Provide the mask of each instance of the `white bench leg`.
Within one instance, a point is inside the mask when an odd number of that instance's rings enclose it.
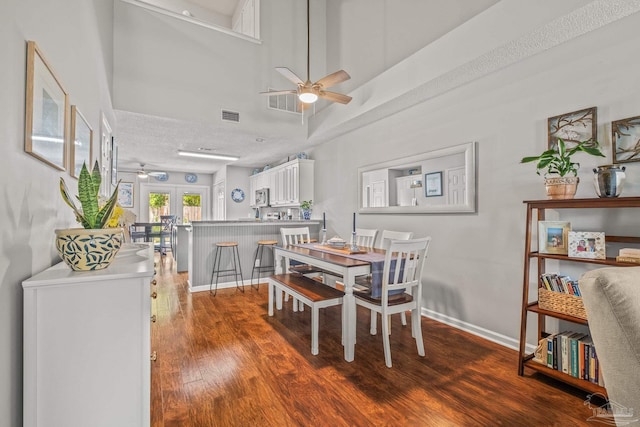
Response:
[[[270,292],[270,296],[274,291],[275,293],[275,298],[276,306],[277,310],[282,310],[283,304],[283,293],[281,289],[275,286],[275,290],[271,289]]]
[[[311,337],[311,351],[312,355],[317,355],[319,352],[318,344],[319,326],[319,309],[315,304],[312,308],[312,314]]]
[[[273,307],[274,303],[274,293],[275,291],[274,286],[271,280],[268,280],[268,315],[273,317],[274,313]]]

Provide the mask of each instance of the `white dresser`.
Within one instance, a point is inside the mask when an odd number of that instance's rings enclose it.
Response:
[[[74,272],[62,262],[23,282],[24,294],[24,427],[56,427],[131,427],[150,426],[150,365],[151,283],[154,273],[153,248],[144,244],[125,244],[113,262],[107,269],[90,272]]]

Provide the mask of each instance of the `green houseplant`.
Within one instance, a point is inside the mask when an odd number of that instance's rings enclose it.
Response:
[[[579,181],[577,174],[580,167],[580,163],[574,161],[573,156],[580,152],[595,156],[605,157],[599,148],[598,141],[583,141],[568,149],[565,142],[559,138],[555,147],[547,150],[538,156],[531,156],[522,158],[520,163],[524,163],[537,162],[536,169],[537,174],[541,176],[541,171],[544,171],[546,189],[548,198],[553,199],[565,199],[574,197]]]
[[[301,210],[302,208],[303,217],[306,221],[311,219],[311,208],[313,203],[311,199],[307,201],[303,201],[300,205]]]
[[[101,183],[100,169],[97,160],[90,174],[84,163],[78,180],[78,193],[76,197],[80,203],[81,208],[77,207],[62,176],[59,186],[63,200],[72,208],[77,220],[84,227],[56,230],[56,246],[61,257],[73,270],[83,271],[106,268],[114,258],[123,241],[123,230],[119,228],[109,228],[108,225],[112,218],[117,205],[117,201],[119,182],[111,196],[103,205],[100,204],[99,191]]]

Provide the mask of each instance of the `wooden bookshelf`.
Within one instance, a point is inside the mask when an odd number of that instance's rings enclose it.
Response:
[[[529,312],[537,314],[538,341],[550,334],[545,330],[546,326],[545,318],[550,317],[577,324],[588,325],[588,320],[579,318],[566,314],[543,309],[539,305],[537,301],[537,295],[530,295],[529,291],[532,278],[530,274],[536,272],[537,288],[544,286],[539,279],[540,275],[545,273],[545,263],[546,259],[574,263],[595,264],[603,266],[639,266],[637,264],[617,262],[615,258],[597,259],[573,258],[564,255],[540,253],[533,248],[538,244],[532,241],[532,234],[537,231],[537,221],[544,221],[547,209],[557,210],[562,209],[595,209],[640,208],[640,197],[622,197],[620,198],[600,198],[557,200],[535,200],[523,201],[527,206],[524,262],[523,289],[519,351],[519,360],[518,375],[523,376],[526,368],[553,378],[590,393],[603,393],[606,397],[606,390],[599,385],[583,379],[577,378],[534,361],[532,354],[526,354],[526,342]],[[640,236],[613,236],[606,235],[605,239],[606,243],[619,243],[640,244]]]

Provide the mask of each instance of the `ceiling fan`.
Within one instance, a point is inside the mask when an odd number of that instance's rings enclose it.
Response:
[[[352,97],[339,93],[325,90],[325,89],[350,79],[349,75],[346,71],[342,70],[337,71],[322,78],[313,84],[310,79],[310,34],[309,25],[310,19],[309,4],[309,0],[307,0],[307,78],[305,82],[287,67],[276,67],[275,69],[286,78],[298,86],[296,90],[278,90],[263,92],[259,94],[270,95],[297,94],[300,103],[301,111],[321,98],[343,104],[347,104],[351,101]]]
[[[161,178],[168,177],[168,173],[161,171],[146,171],[144,167],[145,165],[144,163],[140,163],[140,167],[141,167],[137,172],[137,177],[141,179],[146,179],[144,178],[150,177]]]

